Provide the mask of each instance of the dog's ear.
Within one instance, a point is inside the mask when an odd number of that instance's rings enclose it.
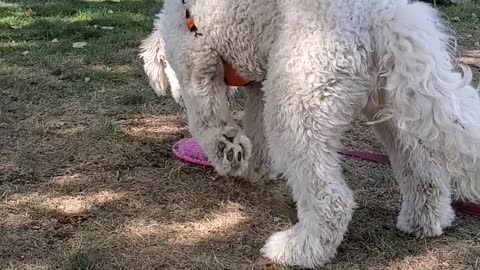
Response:
[[[141,51],[140,56],[144,62],[144,70],[149,79],[149,83],[157,95],[161,96],[166,95],[171,87],[168,77],[165,71],[167,64],[165,57],[165,51],[164,42],[159,32],[156,28],[147,38],[142,41],[140,48]]]

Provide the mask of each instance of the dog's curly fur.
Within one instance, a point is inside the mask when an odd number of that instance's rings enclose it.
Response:
[[[268,258],[291,265],[310,267],[323,265],[334,256],[351,219],[354,205],[353,195],[343,179],[337,151],[344,127],[360,112],[369,121],[388,152],[402,195],[402,204],[397,226],[400,230],[421,237],[437,236],[452,223],[454,213],[451,206],[451,184],[459,197],[480,201],[480,174],[477,159],[480,154],[480,102],[478,94],[471,84],[471,70],[455,64],[452,47],[454,40],[433,8],[426,4],[404,0],[249,0],[239,1],[197,0],[166,0],[164,10],[158,16],[153,33],[142,45],[146,71],[155,90],[168,88],[168,79],[179,80],[175,90],[182,98],[187,110],[189,128],[220,174],[241,175],[250,178],[263,177],[272,171],[283,173],[292,189],[292,195],[297,204],[299,222],[290,229],[271,236],[261,251]],[[227,87],[224,82],[222,60],[231,63],[244,78],[256,82],[249,87],[250,105],[246,112],[244,130],[235,124],[230,113],[227,98]],[[187,9],[194,18],[200,35],[190,32],[186,25],[185,14]],[[168,65],[172,68],[168,78],[164,71]],[[464,73],[456,71],[460,66]]]

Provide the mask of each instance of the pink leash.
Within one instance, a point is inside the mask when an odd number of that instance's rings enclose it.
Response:
[[[372,153],[360,151],[354,151],[340,150],[339,153],[343,155],[348,157],[361,159],[374,162],[383,164],[390,165],[390,161],[387,155]],[[480,217],[480,204],[471,202],[463,201],[454,201],[452,205],[459,212],[470,215]]]
[[[360,151],[356,151],[340,150],[339,153],[343,155],[348,157],[361,159],[374,162],[383,164],[390,165],[390,161],[387,155],[372,153]]]
[[[387,155],[372,153],[360,151],[354,151],[340,150],[339,153],[343,155],[348,157],[361,159],[374,162],[383,164],[390,165],[390,161]],[[470,215],[480,217],[480,204],[471,202],[463,201],[453,201],[452,206],[459,212]]]

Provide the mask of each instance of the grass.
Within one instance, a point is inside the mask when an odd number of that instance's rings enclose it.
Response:
[[[29,210],[30,210],[36,214],[46,217],[53,217],[58,214],[58,210],[50,206],[39,203],[34,202],[30,202],[28,205]]]
[[[478,1],[473,1],[460,5],[451,6],[447,8],[444,7],[439,9],[443,12],[444,17],[445,17],[455,24],[457,28],[461,26],[472,28],[478,30],[479,28],[478,24],[480,19],[480,11],[478,8]]]
[[[259,249],[271,233],[291,226],[292,209],[278,201],[278,193],[283,190],[275,185],[259,185],[215,175],[211,170],[188,166],[174,159],[170,151],[172,144],[186,134],[186,120],[183,112],[170,97],[158,98],[148,86],[138,55],[139,41],[150,33],[154,15],[162,5],[161,0],[0,0],[0,217],[0,269],[294,269],[271,263],[259,257]],[[478,220],[461,215],[443,237],[424,240],[416,239],[398,232],[394,227],[399,205],[399,195],[391,170],[386,166],[348,159],[343,162],[345,176],[355,193],[358,206],[348,232],[336,258],[326,269],[478,269],[480,249]],[[451,22],[458,33],[463,62],[471,66],[478,81],[480,56],[474,43],[480,39],[477,19],[480,15],[479,1],[469,5],[441,8],[446,18],[456,18]],[[344,142],[346,147],[381,152],[381,146],[363,123],[355,122],[347,132]],[[89,43],[84,49],[74,49],[71,44],[82,41]],[[237,108],[241,108],[242,93],[239,93]],[[115,27],[107,31],[102,26]]]
[[[95,257],[91,251],[81,251],[66,257],[62,262],[60,268],[63,270],[95,270],[96,268]]]

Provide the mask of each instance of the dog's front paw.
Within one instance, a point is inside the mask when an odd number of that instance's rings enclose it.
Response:
[[[213,157],[210,157],[211,161],[217,172],[221,175],[227,175],[240,176],[247,170],[252,151],[252,147],[249,139],[245,136],[240,128],[227,126],[224,130],[215,140],[214,152]]]

